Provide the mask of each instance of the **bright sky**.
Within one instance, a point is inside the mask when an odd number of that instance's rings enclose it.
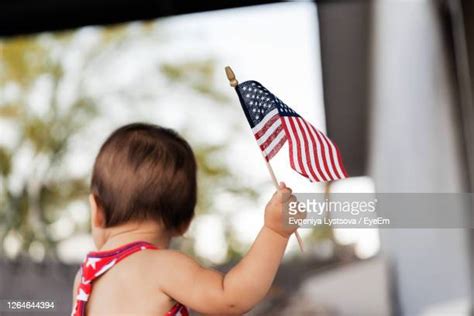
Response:
[[[316,7],[311,3],[288,3],[276,5],[257,7],[190,15],[168,19],[163,24],[173,30],[173,35],[182,40],[180,56],[187,58],[192,54],[207,56],[217,55],[222,67],[229,65],[233,68],[239,81],[256,80],[263,84],[299,113],[311,121],[317,127],[324,131],[325,126],[319,46],[319,36]],[[243,136],[231,149],[228,158],[241,174],[249,178],[271,179],[248,127],[242,131]],[[232,222],[242,241],[247,244],[252,241],[262,224],[263,220],[262,212],[266,201],[262,200],[258,209],[240,209],[232,212]],[[307,192],[322,191],[322,186],[310,183],[289,168],[286,146],[272,162],[277,178],[285,182],[298,192]],[[218,226],[212,223],[212,215],[199,218],[198,227],[204,227],[198,231],[196,247],[199,253],[206,253],[207,257],[218,259],[225,253],[218,253],[219,247],[210,247],[216,240],[220,240],[218,228],[214,233],[207,228]],[[217,79],[221,84],[223,90],[231,90],[223,72],[221,77]],[[273,188],[271,182],[262,192],[262,196],[268,197]],[[239,108],[238,99],[234,95],[235,106]],[[228,207],[235,205],[233,201],[227,200]],[[296,247],[293,239],[290,246],[294,251]],[[171,52],[175,59],[177,53]],[[310,231],[301,231],[303,235]]]

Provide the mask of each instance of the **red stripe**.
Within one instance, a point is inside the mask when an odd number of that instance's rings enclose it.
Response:
[[[336,165],[334,161],[335,158],[338,159],[336,158],[338,157],[334,157],[333,152],[332,150],[329,150],[331,162],[333,167],[333,169],[337,177],[337,178],[332,179],[335,180],[345,177],[344,176],[340,174],[338,168],[336,168]],[[326,135],[320,132],[323,137],[324,141],[327,143],[328,147],[328,149],[331,149],[331,146],[332,142],[328,139]]]
[[[342,160],[342,156],[337,145],[335,144],[337,143],[333,143],[334,147],[335,146],[337,153],[339,164],[340,167],[342,171],[343,172],[345,177],[348,177],[348,175],[343,164]]]
[[[323,166],[326,172],[326,174],[331,178],[327,180],[331,180],[332,179],[332,175],[329,169],[326,158],[325,146],[323,144],[317,129],[316,129],[308,122],[306,122],[309,127],[315,132],[317,138],[321,149],[321,153],[322,157],[321,157],[323,162]]]
[[[279,119],[279,115],[277,114],[275,114],[270,120],[266,122],[262,128],[255,132],[254,133],[255,137],[257,140],[263,136],[268,129],[272,126],[275,121]]]
[[[289,117],[289,120],[292,132],[295,137],[296,141],[297,156],[299,167],[300,165],[300,171],[298,171],[298,172],[307,177],[309,176],[305,173],[303,162],[302,160],[301,149],[301,145],[300,140],[296,131],[295,122],[294,124],[293,117]]]
[[[336,159],[338,160],[339,166],[344,176],[344,177],[348,177],[348,175],[345,169],[342,161],[342,157],[339,149],[337,145],[333,142],[326,136],[326,137],[328,140],[334,147],[336,151]],[[342,176],[341,178],[343,178]]]
[[[288,139],[289,145],[289,149],[290,165],[292,169],[296,170],[295,164],[292,153],[294,149],[294,145],[292,141],[291,140],[289,128],[284,118],[281,118],[281,121],[285,131],[286,137]]]
[[[331,180],[337,180],[337,179],[339,176],[338,172],[335,167],[334,159],[332,153],[331,147],[327,140],[322,133],[315,129],[316,130],[318,135],[320,135],[322,142],[323,142],[327,145],[328,149],[329,157],[329,162],[331,165],[334,172],[334,174],[330,172],[329,173],[330,177],[331,175]]]
[[[316,167],[318,171],[318,173],[324,181],[328,181],[330,179],[327,179],[323,172],[322,172],[318,157],[317,148],[318,145],[315,140],[313,134],[310,132],[311,126],[309,126],[310,124],[303,119],[304,120],[302,120],[306,127],[308,131],[309,137],[310,137],[313,144],[313,147]],[[319,144],[320,145],[322,146],[322,144]]]
[[[265,158],[266,158],[268,162],[271,159],[275,156],[285,143],[287,139],[286,140],[286,136],[279,141],[279,142]]]
[[[284,128],[280,125],[265,141],[265,142],[260,145],[261,150],[264,151],[273,141],[283,129]]]
[[[304,148],[306,157],[307,167],[309,170],[312,176],[314,181],[319,182],[319,177],[317,177],[313,168],[311,161],[310,153],[309,148],[309,138],[301,122],[300,123],[300,119],[296,118],[295,120],[299,127],[299,129],[302,135],[303,139]]]

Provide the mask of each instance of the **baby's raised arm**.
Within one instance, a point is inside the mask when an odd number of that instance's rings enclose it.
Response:
[[[192,259],[180,253],[169,250],[165,250],[160,256],[160,266],[165,270],[174,272],[160,276],[160,286],[162,291],[174,299],[196,311],[207,314],[241,314],[248,311],[264,298],[272,283],[285,250],[289,238],[297,227],[284,227],[282,215],[283,206],[292,198],[291,191],[282,183],[267,205],[265,211],[265,223],[249,251],[241,261],[225,275],[213,270],[203,268]]]

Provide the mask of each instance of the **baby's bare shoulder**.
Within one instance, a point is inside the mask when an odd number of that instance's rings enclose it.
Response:
[[[135,257],[136,263],[129,262],[134,266],[132,274],[136,277],[142,279],[145,274],[148,282],[151,282],[152,286],[156,286],[161,289],[167,284],[176,282],[189,275],[193,275],[203,268],[191,257],[181,252],[173,250],[163,250],[148,250],[142,251],[139,255]]]
[[[172,274],[173,271],[179,271],[185,269],[193,269],[200,268],[200,266],[195,259],[181,252],[175,250],[165,249],[161,249],[159,250],[152,250],[142,251],[142,254],[140,255],[140,259],[146,267],[148,271],[152,271],[157,274]]]

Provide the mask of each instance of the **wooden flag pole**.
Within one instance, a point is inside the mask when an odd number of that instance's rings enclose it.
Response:
[[[238,84],[238,82],[233,71],[230,66],[226,66],[225,69],[226,75],[229,81],[231,87],[236,88]],[[272,179],[272,181],[274,185],[277,190],[279,189],[279,184],[272,167],[265,157],[262,151],[262,156],[265,162],[267,168]],[[295,231],[295,236],[297,239],[298,244],[301,251],[302,252],[304,252],[303,241],[298,231]]]

